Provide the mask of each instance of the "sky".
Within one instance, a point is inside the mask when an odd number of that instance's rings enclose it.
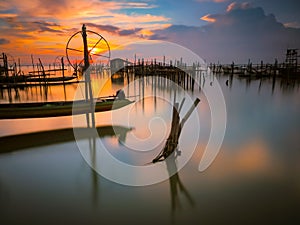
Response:
[[[130,1],[122,0],[25,0],[0,0],[0,50],[11,55],[16,59],[20,58],[23,63],[30,63],[30,54],[40,58],[48,63],[54,62],[58,55],[65,55],[65,50],[68,39],[76,32],[80,30],[83,23],[87,25],[88,29],[101,34],[109,43],[112,49],[134,42],[149,40],[161,40],[174,42],[188,48],[208,62],[217,63],[229,63],[233,61],[237,63],[247,63],[249,59],[254,63],[262,61],[266,62],[273,62],[277,59],[282,62],[287,48],[300,48],[300,0],[252,0],[248,1],[210,0],[134,0]]]

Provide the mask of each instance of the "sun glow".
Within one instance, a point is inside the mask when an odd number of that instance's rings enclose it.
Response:
[[[92,48],[94,47],[90,47],[89,50],[89,51],[91,55],[96,54],[100,54],[104,51],[99,48],[97,47]]]

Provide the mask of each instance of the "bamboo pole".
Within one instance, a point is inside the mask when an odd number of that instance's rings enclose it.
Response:
[[[89,54],[87,40],[86,28],[85,24],[83,24],[82,29],[82,33],[84,49],[84,66],[83,70],[85,73],[85,81],[86,97],[86,101],[90,100],[91,106],[91,112],[92,126],[94,129],[95,125],[95,116],[93,112],[94,105],[93,102],[93,96],[91,83],[90,76],[90,71]],[[89,123],[89,113],[88,111],[86,115],[87,117],[88,126],[90,126]]]

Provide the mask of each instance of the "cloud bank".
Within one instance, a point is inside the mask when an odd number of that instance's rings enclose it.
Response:
[[[261,7],[254,7],[248,3],[238,3],[227,0],[192,0],[195,4],[200,6],[213,4],[223,7],[224,13],[214,14],[199,14],[199,24],[201,18],[203,26],[171,25],[172,19],[165,16],[159,8],[160,1],[124,1],[114,0],[110,1],[90,0],[40,0],[28,1],[12,0],[8,1],[0,1],[0,28],[2,36],[0,40],[2,51],[15,54],[40,54],[59,55],[63,54],[66,42],[70,36],[81,28],[82,23],[86,24],[88,29],[98,32],[106,38],[113,47],[144,39],[168,40],[187,47],[209,62],[231,63],[233,61],[239,63],[247,63],[250,58],[254,63],[263,60],[267,62],[274,62],[275,58],[282,61],[287,48],[300,48],[300,24],[296,20],[283,24],[278,22],[274,15],[265,13]],[[286,0],[291,2],[296,0]],[[286,2],[282,7],[286,6]]]
[[[269,62],[274,62],[275,58],[283,60],[284,55],[287,48],[300,48],[300,29],[290,28],[286,27],[277,21],[274,15],[266,15],[263,9],[259,7],[254,7],[247,3],[231,3],[224,14],[205,15],[200,18],[208,22],[205,26],[199,27],[180,25],[173,25],[168,28],[155,31],[150,39],[160,39],[169,40],[187,47],[209,62],[215,62],[230,63],[234,61],[238,63],[247,63],[249,59],[256,63],[262,60]]]
[[[9,40],[2,38],[0,38],[0,45],[7,44],[9,43]]]

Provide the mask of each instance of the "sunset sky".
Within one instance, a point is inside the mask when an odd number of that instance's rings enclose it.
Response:
[[[99,33],[108,40],[112,48],[132,42],[142,40],[165,40],[177,43],[189,48],[201,57],[209,62],[216,62],[229,63],[233,61],[240,63],[247,63],[250,58],[254,63],[262,60],[273,62],[276,58],[282,61],[287,48],[300,48],[300,0],[253,0],[248,2],[240,1],[216,0],[150,0],[136,1],[115,0],[111,1],[89,0],[0,0],[0,44],[1,52],[6,52],[25,63],[30,62],[30,54],[52,63],[58,55],[64,55],[67,41],[70,36],[80,29],[83,23],[87,24],[88,29]]]

